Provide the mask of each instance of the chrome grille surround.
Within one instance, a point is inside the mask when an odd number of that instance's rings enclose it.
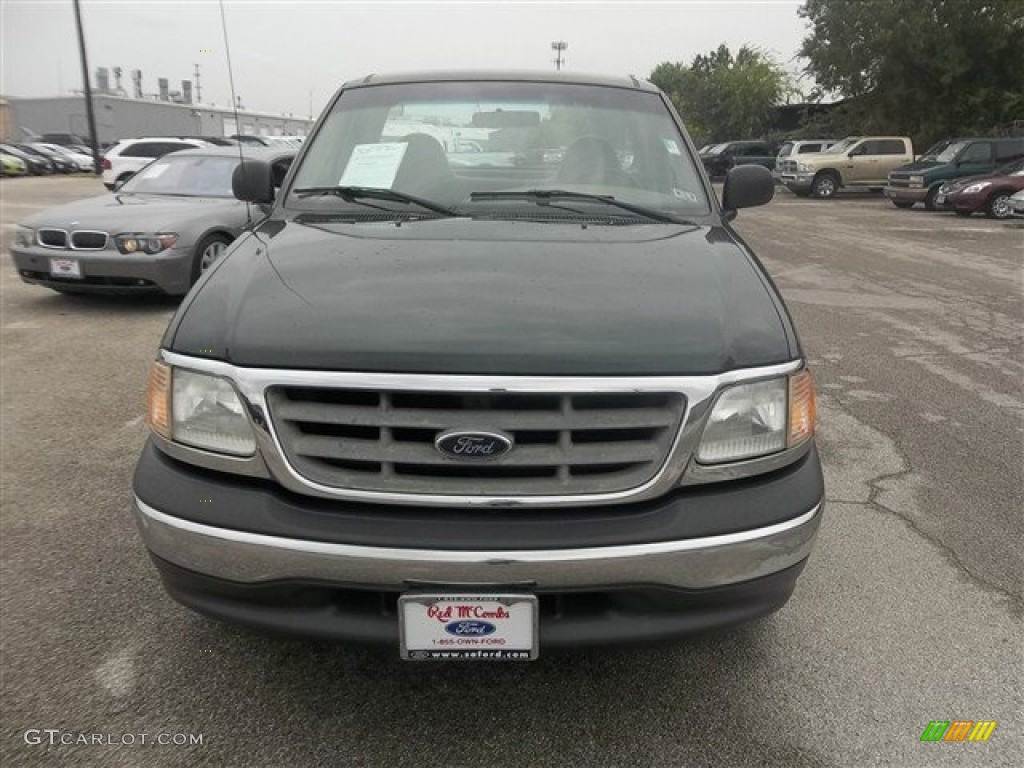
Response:
[[[195,449],[152,436],[156,446],[169,455],[189,463],[221,471],[273,479],[288,490],[306,495],[355,501],[419,506],[472,507],[539,507],[596,506],[658,498],[677,485],[690,464],[717,393],[727,385],[785,376],[804,367],[801,359],[781,364],[698,376],[588,376],[584,377],[508,376],[370,373],[245,368],[214,360],[183,355],[161,350],[159,359],[172,366],[231,379],[240,395],[256,436],[257,452],[254,457],[241,459]],[[269,409],[268,395],[275,389],[287,387],[413,393],[434,393],[493,396],[498,395],[617,395],[641,393],[673,393],[681,399],[682,413],[669,447],[652,476],[631,488],[578,493],[566,490],[529,495],[495,492],[470,493],[414,492],[337,487],[303,476],[288,459]],[[741,464],[778,463],[783,453]],[[729,471],[731,465],[722,465],[717,472]]]
[[[109,239],[108,233],[102,231],[90,230],[77,230],[70,233],[70,248],[73,250],[101,250],[105,249],[108,243]]]
[[[36,240],[39,245],[46,248],[61,249],[66,249],[68,245],[68,233],[66,230],[57,228],[44,227],[36,230]]]

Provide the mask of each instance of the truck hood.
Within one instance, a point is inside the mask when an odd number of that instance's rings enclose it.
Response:
[[[936,161],[927,160],[918,160],[911,163],[900,166],[892,170],[890,174],[897,175],[908,175],[914,173],[919,174],[934,169],[947,166],[950,164]]]
[[[735,235],[723,227],[663,225],[613,226],[457,219],[396,223],[310,223],[275,218],[248,235],[199,282],[170,325],[163,346],[179,353],[221,359],[240,366],[418,373],[552,375],[641,375],[706,374],[789,361],[799,354],[788,317],[773,288]]]

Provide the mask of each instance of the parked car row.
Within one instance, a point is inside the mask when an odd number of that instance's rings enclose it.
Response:
[[[93,168],[92,157],[59,145],[34,141],[30,143],[0,143],[0,151],[4,156],[18,160],[23,168],[16,163],[4,161],[4,175],[39,175],[61,173],[88,172]]]
[[[919,202],[928,210],[952,210],[961,215],[983,212],[993,218],[1006,218],[1014,213],[1009,198],[1024,187],[1024,138],[955,138],[940,142],[916,158],[909,137],[879,136],[851,136],[837,142],[833,140],[805,140],[788,142],[780,152],[774,175],[778,181],[799,197],[833,198],[841,191],[860,188],[883,192],[897,208],[910,208]]]
[[[884,192],[898,208],[910,208],[920,201],[928,210],[951,209],[965,216],[981,210],[992,218],[1007,218],[1010,214],[1008,198],[1023,187],[1019,161],[1024,160],[1024,138],[955,138],[936,144],[913,163],[891,172]]]

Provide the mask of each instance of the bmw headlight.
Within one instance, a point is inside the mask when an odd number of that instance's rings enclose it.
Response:
[[[961,193],[964,194],[974,194],[982,191],[988,187],[991,186],[991,182],[981,182],[972,184],[963,189]]]
[[[155,254],[173,246],[178,241],[178,235],[174,233],[143,234],[130,233],[128,234],[119,234],[114,237],[114,241],[117,248],[122,254],[138,253]]]
[[[34,229],[18,225],[15,232],[15,244],[20,247],[30,247],[35,244],[35,231]]]
[[[924,186],[924,179],[923,175],[910,175],[909,178],[909,187],[915,187],[920,188]]]
[[[770,380],[732,386],[721,392],[706,424],[696,457],[699,463],[712,464],[749,459],[774,453],[799,445],[814,435],[816,408],[813,381],[809,372],[804,370],[790,376]]]
[[[156,361],[152,366],[147,391],[147,421],[154,432],[168,440],[215,452],[238,456],[252,456],[255,452],[255,438],[241,401],[232,383],[228,379],[172,367]]]

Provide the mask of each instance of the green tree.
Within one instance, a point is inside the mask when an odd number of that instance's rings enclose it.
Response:
[[[648,79],[668,94],[698,143],[717,142],[736,139],[761,137],[770,129],[775,108],[796,92],[790,77],[767,53],[745,45],[734,55],[724,44],[707,54],[698,54],[689,66],[679,62],[663,62],[654,69]]]
[[[809,61],[805,71],[816,79],[820,94],[833,94],[852,100],[846,106],[844,120],[859,124],[862,131],[909,134],[920,148],[938,139],[958,135],[993,132],[1015,120],[1024,119],[1024,80],[1019,69],[1024,49],[1024,3],[1020,0],[808,0],[798,13],[811,23],[800,53]]]

